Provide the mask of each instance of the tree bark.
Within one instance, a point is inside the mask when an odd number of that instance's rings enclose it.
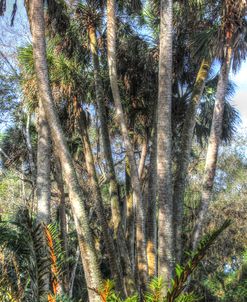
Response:
[[[116,109],[116,117],[119,122],[121,129],[123,140],[127,153],[130,163],[131,182],[133,191],[134,208],[136,212],[136,235],[137,265],[140,282],[141,286],[144,287],[147,281],[147,260],[146,249],[145,226],[145,219],[144,206],[142,197],[141,186],[139,178],[137,166],[133,150],[128,133],[127,127],[121,102],[119,89],[117,81],[118,79],[117,75],[116,54],[116,29],[115,6],[115,0],[107,0],[107,49],[108,57],[109,73],[111,88]]]
[[[230,68],[231,62],[232,51],[230,47],[227,47],[226,52],[226,56],[221,66],[219,78],[217,86],[216,97],[209,140],[206,158],[201,201],[200,210],[199,208],[198,216],[192,237],[192,245],[194,251],[198,244],[203,225],[212,195],[212,193],[217,163],[218,151],[221,140],[225,98],[229,77]]]
[[[121,219],[120,203],[118,191],[118,184],[115,172],[108,127],[107,123],[107,119],[104,101],[104,96],[102,82],[100,76],[100,67],[99,62],[97,40],[95,27],[91,25],[88,30],[91,51],[93,60],[96,97],[98,108],[100,123],[102,140],[103,146],[104,156],[107,163],[107,176],[109,183],[109,189],[111,206],[112,220],[114,232],[114,237],[116,242],[118,246],[118,250],[121,255],[121,258],[124,263],[124,269],[126,277],[125,280],[126,285],[125,287],[129,295],[133,294],[135,290],[133,273],[132,271],[131,264],[124,232],[123,225]]]
[[[123,276],[120,262],[115,248],[113,239],[110,234],[110,230],[107,223],[103,201],[97,177],[94,161],[93,155],[89,138],[88,134],[85,114],[81,106],[78,102],[77,97],[74,97],[73,103],[74,111],[78,124],[83,145],[84,149],[84,153],[87,170],[95,199],[96,207],[96,211],[98,219],[102,228],[102,232],[106,250],[108,254],[110,267],[111,272],[113,277],[116,282],[118,288],[123,294],[124,292]]]
[[[148,151],[148,144],[149,142],[148,133],[146,133],[144,140],[142,144],[141,156],[140,159],[138,169],[138,173],[140,181],[142,180],[144,170],[145,166],[145,163]]]
[[[173,211],[172,188],[172,159],[171,152],[172,142],[171,119],[172,80],[172,20],[173,0],[161,0],[160,29],[159,60],[159,86],[157,112],[157,169],[158,199],[159,208],[158,217],[158,275],[163,278],[165,282],[169,284],[174,270],[174,246],[173,223]],[[165,294],[165,290],[164,288],[163,294]]]
[[[59,219],[60,231],[61,243],[63,251],[65,255],[65,259],[68,259],[68,241],[67,226],[66,207],[66,203],[63,178],[62,175],[62,170],[60,161],[56,150],[54,150],[55,164],[55,170],[54,174],[56,183],[57,185],[59,200]],[[62,284],[63,288],[66,293],[69,291],[69,268],[66,262],[64,269],[63,268],[62,280]]]
[[[135,271],[135,229],[134,216],[133,195],[131,184],[130,166],[128,157],[126,155],[125,164],[125,187],[126,217],[126,221],[125,226],[126,224],[125,234],[129,253],[132,267],[132,270]]]
[[[46,120],[44,109],[41,100],[39,100],[38,125],[38,136],[37,159],[37,179],[36,183],[37,189],[36,188],[37,206],[37,220],[46,224],[50,224],[50,208],[51,192],[50,169],[51,151],[50,132],[48,124]]]
[[[31,173],[31,177],[33,185],[33,189],[34,189],[36,181],[36,167],[34,161],[33,150],[31,142],[30,128],[31,114],[29,113],[28,112],[27,117],[26,126],[23,126],[23,133],[26,143],[28,153],[28,157],[29,165]]]
[[[205,84],[211,64],[208,60],[203,59],[198,72],[195,84],[192,91],[191,100],[188,107],[185,118],[182,131],[180,147],[179,153],[177,159],[177,164],[174,183],[173,203],[174,205],[174,234],[176,242],[175,241],[176,262],[179,263],[181,262],[182,252],[182,234],[183,212],[184,195],[185,191],[186,180],[189,161],[191,149],[192,147],[193,135],[196,122],[196,112],[202,96],[205,86]]]
[[[47,60],[46,59],[45,29],[44,14],[44,4],[42,0],[31,0],[26,2],[27,8],[32,35],[35,68],[39,92],[49,126],[51,131],[51,135],[53,143],[57,149],[59,158],[62,165],[62,169],[65,182],[68,188],[69,197],[80,248],[85,277],[88,287],[95,288],[99,288],[102,283],[102,279],[98,263],[91,231],[89,226],[88,217],[85,207],[85,200],[80,188],[72,160],[62,129],[54,104],[49,83]],[[89,302],[100,302],[100,298],[93,290],[88,290]]]
[[[149,174],[148,183],[147,209],[146,220],[147,247],[148,268],[148,272],[150,279],[157,275],[157,216],[157,159],[157,132],[156,117],[155,113],[153,124],[154,124],[152,138],[152,142],[150,154]]]

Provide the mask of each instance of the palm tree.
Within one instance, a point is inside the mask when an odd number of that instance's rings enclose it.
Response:
[[[38,221],[48,224],[50,223],[50,204],[51,194],[50,171],[51,149],[50,132],[48,124],[46,120],[44,109],[41,101],[39,101],[38,120],[38,138],[37,161],[37,179],[36,183],[37,187],[36,191],[37,203],[37,217]]]
[[[74,221],[77,233],[85,275],[86,281],[89,287],[95,288],[99,288],[102,281],[92,236],[85,207],[85,200],[80,188],[69,150],[55,109],[50,87],[49,83],[48,70],[46,56],[45,30],[44,11],[44,3],[40,0],[25,1],[31,28],[33,42],[34,60],[38,86],[40,97],[45,111],[45,115],[51,131],[51,138],[58,151],[58,155],[61,162],[64,179],[68,189]],[[89,301],[100,301],[99,297],[93,290],[88,290]]]
[[[211,65],[209,60],[203,59],[197,75],[196,79],[191,96],[191,100],[188,107],[183,125],[181,136],[180,148],[178,158],[174,183],[174,191],[173,195],[174,211],[175,243],[176,261],[179,262],[181,261],[182,245],[182,233],[183,211],[183,207],[185,188],[187,171],[189,162],[190,153],[192,145],[194,130],[196,123],[196,114],[204,89],[209,70]]]
[[[199,210],[197,222],[193,232],[192,241],[193,250],[197,247],[204,220],[206,215],[209,204],[212,194],[217,162],[218,152],[222,136],[222,129],[225,99],[229,78],[229,74],[234,53],[238,55],[238,46],[241,45],[239,41],[242,37],[241,32],[245,31],[245,17],[247,5],[245,0],[234,1],[228,0],[222,3],[222,16],[220,32],[223,47],[221,53],[222,62],[217,86],[216,97],[210,134],[206,158],[204,179],[203,180],[203,185],[200,209]],[[246,49],[239,49],[243,52],[241,57],[245,56]]]
[[[150,154],[150,162],[149,175],[148,186],[147,209],[146,221],[147,243],[147,247],[148,269],[148,273],[150,278],[151,278],[157,275],[157,216],[157,182],[156,184],[157,176],[157,133],[156,116],[157,114],[154,108],[153,125],[152,142]],[[156,104],[154,107],[156,108]]]
[[[124,114],[119,91],[118,83],[116,59],[116,21],[115,12],[116,8],[114,0],[107,0],[107,50],[109,70],[109,74],[111,86],[112,93],[116,109],[116,117],[119,122],[123,139],[130,165],[131,183],[133,191],[133,197],[134,209],[136,217],[136,246],[137,266],[137,270],[140,280],[142,286],[146,285],[147,277],[147,260],[146,249],[145,226],[144,204],[143,203],[141,188],[139,176],[132,145],[129,138],[127,126]]]
[[[118,250],[122,257],[124,264],[127,285],[126,287],[129,293],[133,293],[135,289],[134,284],[133,273],[131,268],[131,264],[126,242],[121,218],[120,207],[120,203],[118,191],[119,188],[115,172],[114,164],[112,155],[111,144],[107,122],[107,116],[104,101],[104,93],[102,80],[100,74],[100,68],[98,50],[98,46],[96,32],[100,18],[100,13],[97,12],[100,8],[100,4],[95,1],[89,1],[88,5],[79,4],[77,8],[77,12],[82,18],[83,25],[85,25],[87,29],[93,64],[95,88],[96,94],[96,100],[98,108],[101,130],[101,134],[105,159],[107,163],[107,178],[109,182],[109,188],[111,207],[112,219],[114,234],[114,238],[118,246]]]
[[[164,0],[160,2],[160,31],[159,54],[159,89],[157,109],[157,173],[158,195],[158,203],[159,207],[158,218],[158,275],[162,277],[166,282],[170,282],[174,268],[174,247],[173,224],[172,184],[172,160],[171,153],[172,141],[171,118],[172,81],[172,40],[173,0]]]
[[[96,172],[92,150],[87,129],[86,115],[78,101],[78,99],[75,95],[73,99],[73,104],[74,114],[78,123],[80,133],[84,149],[85,160],[88,174],[90,179],[90,183],[92,186],[92,190],[95,198],[96,210],[97,215],[101,226],[106,249],[108,254],[110,267],[113,276],[116,281],[117,287],[120,292],[124,293],[123,273],[117,251],[116,250],[114,244],[106,218],[104,206]]]

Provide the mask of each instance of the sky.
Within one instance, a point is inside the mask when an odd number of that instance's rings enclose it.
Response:
[[[236,92],[233,98],[233,105],[237,108],[240,113],[241,118],[242,122],[240,130],[246,128],[247,130],[247,61],[243,62],[241,67],[237,74],[231,76],[231,78],[236,85]],[[10,33],[8,33],[9,38],[9,42],[7,46],[11,48],[11,45],[14,49],[17,46],[14,44],[23,44],[23,42],[28,42],[30,36],[29,32],[29,28],[27,23],[25,9],[23,6],[23,0],[17,0],[18,10],[17,10],[15,26],[16,27],[12,28]],[[5,18],[0,18],[0,37],[3,37],[3,33],[5,33],[5,37],[8,31],[4,25],[4,22],[6,25],[6,19],[8,19],[7,23],[9,23],[11,14],[12,7],[14,0],[7,0],[7,10]],[[1,43],[2,38],[0,38]],[[12,42],[15,41],[15,43]],[[12,50],[15,51],[15,49]]]
[[[235,75],[230,76],[237,86],[236,93],[234,97],[233,98],[233,103],[239,111],[241,116],[242,122],[242,127],[247,127],[247,61],[245,61],[244,63],[243,61],[240,71]]]

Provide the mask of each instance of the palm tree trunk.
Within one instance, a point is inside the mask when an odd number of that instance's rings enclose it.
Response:
[[[144,140],[142,144],[141,156],[140,159],[138,169],[138,173],[140,181],[142,180],[144,170],[145,166],[145,163],[148,151],[148,144],[149,142],[148,133],[146,133]]]
[[[38,86],[39,92],[45,112],[46,117],[51,131],[51,135],[53,143],[57,149],[59,158],[62,165],[63,174],[65,182],[68,188],[69,197],[80,248],[85,277],[88,287],[95,288],[99,288],[102,283],[102,279],[98,263],[91,231],[89,226],[88,217],[85,207],[85,200],[82,194],[70,154],[54,104],[49,83],[48,68],[46,58],[45,30],[44,13],[44,4],[42,0],[32,0],[26,1],[32,35],[33,43],[34,60]],[[99,296],[92,290],[88,290],[89,302],[99,302],[100,300]]]
[[[112,218],[114,230],[114,234],[116,235],[118,229],[121,222],[120,205],[118,194],[118,184],[116,178],[113,160],[112,156],[111,145],[107,123],[106,110],[105,111],[104,96],[102,82],[100,76],[100,70],[98,54],[97,40],[96,35],[96,31],[94,27],[90,26],[88,31],[89,31],[90,46],[93,59],[94,73],[95,87],[96,93],[96,97],[98,108],[100,123],[104,154],[107,162],[107,176],[109,180],[110,190],[110,198],[111,202]]]
[[[25,140],[27,148],[28,153],[28,157],[29,165],[31,173],[31,177],[33,185],[33,190],[35,186],[36,171],[35,162],[34,164],[33,150],[31,142],[30,128],[31,114],[29,113],[28,112],[27,117],[26,126],[23,127],[23,133]]]
[[[134,216],[133,197],[133,193],[131,185],[130,166],[128,157],[126,155],[125,164],[125,189],[126,217],[126,221],[125,226],[126,224],[125,234],[129,253],[133,272],[135,269],[135,229]]]
[[[173,0],[161,0],[161,7],[160,34],[159,57],[159,86],[157,112],[157,172],[158,194],[159,211],[158,216],[158,275],[162,277],[168,283],[171,279],[174,268],[174,247],[173,224],[173,211],[172,188],[172,172],[171,168],[172,164],[171,150],[172,142],[171,119],[172,80],[172,20]]]
[[[44,109],[41,100],[39,100],[38,125],[38,136],[37,159],[37,179],[36,183],[37,187],[36,193],[37,201],[37,220],[46,224],[50,224],[50,207],[51,193],[50,170],[51,148],[50,136],[50,132],[48,124],[46,120]]]
[[[114,233],[114,237],[116,240],[118,246],[118,250],[121,254],[121,258],[124,263],[125,272],[126,276],[126,287],[130,296],[135,290],[133,274],[132,272],[130,259],[124,233],[123,226],[121,219],[120,203],[118,191],[118,183],[116,177],[113,160],[110,140],[105,107],[104,100],[104,96],[102,82],[100,76],[100,70],[98,54],[98,48],[97,44],[96,31],[95,27],[91,25],[88,30],[90,43],[91,52],[93,58],[94,74],[96,97],[98,108],[103,146],[104,155],[107,163],[107,177],[109,181],[109,188],[111,207],[112,218]]]
[[[140,281],[142,285],[146,284],[147,278],[147,260],[146,249],[145,226],[145,218],[143,201],[142,197],[141,186],[139,178],[138,171],[132,146],[129,138],[128,133],[127,127],[121,102],[118,84],[117,81],[116,49],[116,31],[115,8],[115,0],[107,0],[107,43],[108,57],[109,73],[111,88],[116,109],[116,116],[120,124],[122,134],[124,143],[130,163],[131,182],[133,191],[133,196],[134,206],[136,213],[136,238],[137,260],[137,265]]]
[[[54,149],[55,165],[55,170],[54,175],[57,186],[57,187],[59,194],[59,219],[60,231],[61,243],[62,247],[65,257],[65,259],[68,259],[68,240],[67,227],[67,223],[65,197],[64,185],[63,181],[61,164],[59,159],[57,155],[57,151],[55,150]],[[63,288],[66,293],[69,291],[69,268],[66,262],[63,270],[62,281]]]
[[[187,172],[192,144],[194,129],[196,122],[196,112],[202,96],[204,90],[205,84],[211,64],[208,60],[203,59],[199,70],[197,76],[195,84],[192,93],[191,98],[185,118],[183,126],[179,153],[177,157],[177,164],[175,177],[174,184],[174,193],[173,197],[174,211],[174,232],[176,243],[175,241],[176,262],[180,264],[182,253],[182,234],[183,212],[184,195],[185,191],[186,180]]]
[[[194,251],[198,244],[201,232],[205,218],[209,205],[212,194],[213,187],[216,169],[219,145],[221,141],[224,107],[226,91],[228,83],[231,61],[232,49],[228,46],[226,52],[226,57],[225,57],[221,67],[219,78],[217,86],[216,97],[209,140],[206,158],[205,168],[202,193],[201,202],[200,208],[198,214],[198,218],[193,232],[192,239],[192,245]]]
[[[102,232],[106,249],[108,254],[111,272],[117,284],[118,290],[124,292],[123,276],[120,262],[115,248],[113,239],[110,234],[108,224],[106,218],[105,210],[103,205],[103,201],[97,177],[94,161],[93,155],[89,138],[87,130],[86,118],[82,108],[78,102],[77,97],[74,97],[73,103],[75,115],[77,119],[84,150],[85,159],[87,170],[94,195],[96,204],[96,211],[100,224],[102,228]]]
[[[50,210],[51,192],[50,169],[51,150],[50,133],[49,127],[47,123],[43,106],[41,100],[39,100],[38,119],[38,125],[37,129],[38,135],[37,158],[37,173],[36,186],[37,208],[37,223],[44,223],[48,225],[50,222]],[[46,272],[42,277],[43,284],[47,294],[49,293],[50,281],[50,271],[47,267]],[[47,252],[46,245],[47,245],[46,238],[44,233],[42,238],[44,250],[40,251],[45,258],[47,256]]]
[[[154,124],[152,138],[152,142],[150,156],[149,172],[148,185],[147,207],[146,222],[147,246],[148,270],[149,277],[152,278],[157,275],[157,216],[157,182],[156,184],[157,178],[157,132],[156,117],[155,113],[153,124]]]

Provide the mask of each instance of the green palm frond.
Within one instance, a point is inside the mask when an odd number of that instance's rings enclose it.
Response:
[[[184,300],[177,300],[182,293],[186,285],[186,283],[189,277],[194,271],[196,269],[200,262],[205,256],[208,250],[213,244],[220,234],[227,228],[228,228],[231,222],[230,220],[226,220],[221,226],[210,234],[207,235],[202,238],[196,251],[192,253],[192,254],[186,265],[183,267],[177,264],[176,269],[175,276],[172,281],[172,287],[168,291],[165,302],[186,301]],[[187,298],[189,299],[192,298],[188,296]],[[183,298],[186,299],[186,296]],[[187,301],[192,301],[188,300]],[[194,301],[196,300],[191,300]]]
[[[195,134],[198,141],[202,146],[205,140],[206,142],[209,135],[211,126],[214,107],[215,99],[215,88],[217,81],[217,77],[211,81],[207,83],[209,84],[205,89],[205,91],[203,100],[200,104],[195,129]],[[238,110],[231,104],[231,99],[234,94],[235,86],[232,82],[229,82],[227,89],[225,101],[223,119],[222,134],[221,138],[223,142],[228,143],[232,140],[234,134],[236,133],[237,127],[240,122],[240,118]]]
[[[25,301],[38,301],[42,296],[47,294],[45,286],[43,276],[49,272],[50,260],[48,252],[44,243],[44,239],[43,226],[40,224],[36,224],[28,209],[24,208],[25,209],[19,209],[11,221],[5,222],[4,224],[0,224],[0,244],[4,249],[4,250],[13,252],[16,256],[20,267],[19,270],[27,277],[23,281],[26,289],[25,293],[26,299]]]

